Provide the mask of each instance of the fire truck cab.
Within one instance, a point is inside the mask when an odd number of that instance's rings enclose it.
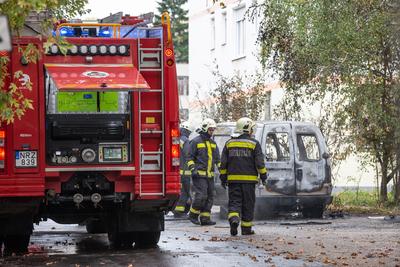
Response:
[[[108,233],[110,243],[114,248],[129,247],[134,243],[140,246],[154,246],[159,240],[160,232],[164,230],[164,212],[172,209],[180,193],[179,164],[179,113],[177,83],[174,53],[168,14],[163,14],[161,27],[147,27],[142,19],[135,17],[120,17],[120,23],[87,24],[69,23],[59,24],[54,34],[63,36],[70,44],[65,55],[56,43],[41,54],[37,63],[27,63],[21,51],[32,43],[41,51],[45,40],[35,37],[13,38],[13,50],[10,54],[9,72],[23,71],[22,78],[14,82],[27,98],[33,101],[34,110],[28,110],[21,120],[9,125],[0,124],[0,242],[8,252],[25,252],[33,229],[33,224],[49,218],[60,224],[84,223],[90,233]],[[28,91],[27,83],[33,88]]]

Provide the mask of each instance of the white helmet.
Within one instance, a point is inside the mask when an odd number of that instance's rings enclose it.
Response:
[[[189,122],[187,121],[185,121],[180,124],[180,128],[185,129],[191,132],[192,130],[191,131],[191,126]]]
[[[217,127],[216,123],[213,119],[207,118],[205,119],[204,119],[201,125],[201,130],[205,132],[207,132],[209,128],[215,128]]]
[[[246,117],[242,117],[236,122],[236,126],[235,133],[241,133],[239,134],[248,133],[254,132],[254,128],[256,125],[252,119]]]

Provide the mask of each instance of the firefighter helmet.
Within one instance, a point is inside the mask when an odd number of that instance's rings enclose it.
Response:
[[[180,124],[180,128],[185,129],[191,131],[191,126],[189,122],[187,121],[185,121]]]
[[[236,122],[236,126],[235,133],[241,133],[239,134],[245,133],[249,133],[254,132],[254,129],[256,125],[252,119],[246,117],[242,117]]]
[[[205,119],[204,119],[201,125],[201,130],[205,132],[207,132],[209,128],[216,128],[216,123],[213,119],[207,118]]]

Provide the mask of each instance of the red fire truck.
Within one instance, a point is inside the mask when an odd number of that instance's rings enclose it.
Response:
[[[58,25],[54,34],[64,36],[71,45],[65,56],[56,44],[44,51],[36,64],[26,62],[20,49],[31,43],[41,50],[44,40],[36,37],[14,38],[9,69],[12,73],[22,70],[23,76],[16,82],[25,97],[32,100],[34,109],[27,111],[23,118],[9,125],[1,124],[0,129],[0,240],[6,251],[26,252],[34,224],[49,218],[60,224],[84,223],[90,233],[107,233],[111,245],[117,248],[131,245],[148,246],[156,245],[164,228],[164,212],[171,210],[179,196],[180,189],[179,170],[179,116],[176,68],[168,14],[163,14],[161,27],[147,27],[139,17],[123,16],[120,23],[87,24],[67,23]],[[32,90],[27,90],[27,83],[32,84]]]

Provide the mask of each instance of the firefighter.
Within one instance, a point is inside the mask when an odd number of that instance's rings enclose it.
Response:
[[[187,213],[186,206],[189,205],[189,207],[191,202],[190,189],[190,184],[191,172],[187,165],[187,159],[189,155],[190,144],[189,143],[189,137],[192,131],[189,122],[182,122],[180,126],[180,146],[181,150],[180,159],[180,166],[181,188],[181,194],[173,213],[175,217],[183,217]]]
[[[211,220],[211,210],[213,203],[214,179],[214,175],[215,165],[220,166],[220,160],[218,148],[215,142],[211,138],[216,127],[216,124],[214,120],[208,118],[203,121],[201,125],[201,130],[199,135],[190,142],[190,155],[188,159],[188,165],[192,173],[192,178],[194,197],[189,214],[189,218],[192,223],[199,225],[215,225],[215,222]]]
[[[242,235],[250,235],[254,234],[252,227],[252,221],[254,216],[255,196],[255,187],[258,182],[258,174],[259,174],[263,185],[266,185],[267,171],[264,162],[264,158],[260,144],[257,140],[251,137],[255,130],[256,124],[250,119],[245,117],[239,119],[236,124],[235,134],[226,143],[223,149],[221,160],[221,165],[220,174],[221,184],[225,190],[228,185],[228,194],[229,198],[228,207],[228,218],[230,225],[230,232],[232,236],[237,236],[239,223],[241,223],[241,231]]]

